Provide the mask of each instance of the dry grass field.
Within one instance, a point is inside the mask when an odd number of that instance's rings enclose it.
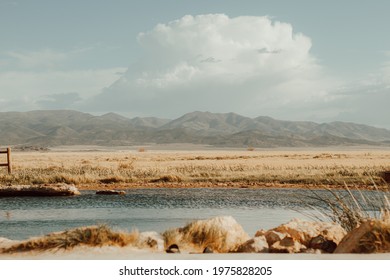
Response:
[[[13,173],[8,175],[5,168],[0,168],[0,184],[39,184],[63,182],[76,184],[79,189],[123,189],[133,187],[246,187],[298,187],[302,186],[317,187],[327,186],[340,187],[346,184],[350,186],[367,187],[373,186],[373,182],[379,186],[385,186],[380,173],[386,170],[390,170],[390,150],[364,150],[330,151],[313,150],[279,151],[275,150],[265,151],[256,150],[238,151],[227,150],[182,151],[167,150],[162,151],[135,148],[126,150],[57,151],[37,152],[12,152]]]

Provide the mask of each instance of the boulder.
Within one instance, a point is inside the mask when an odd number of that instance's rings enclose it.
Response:
[[[328,240],[323,236],[321,235],[319,235],[315,237],[311,239],[311,240],[309,243],[309,248],[315,249],[316,250],[320,250],[321,252],[332,253],[334,252],[337,246],[337,245],[334,241]]]
[[[264,236],[267,231],[263,229],[258,230],[255,234],[255,237],[262,236]]]
[[[390,253],[390,224],[389,220],[367,220],[347,234],[339,244],[334,252],[335,253]]]
[[[281,240],[287,236],[287,235],[288,234],[279,232],[272,230],[270,230],[263,233],[259,231],[257,233],[256,231],[256,236],[261,236],[261,235],[258,234],[263,234],[262,236],[264,236],[267,241],[268,245],[269,246],[270,246],[276,242],[280,241]]]
[[[219,253],[225,253],[237,250],[238,247],[249,239],[248,235],[232,216],[221,216],[220,217],[216,217],[205,220],[200,220],[192,222],[181,228],[171,229],[164,232],[163,235],[165,242],[165,248],[167,248],[173,244],[177,244],[182,252],[186,251],[197,252],[201,253],[207,247],[214,252]]]
[[[266,239],[265,236],[259,236],[248,240],[239,246],[235,252],[238,253],[264,253],[268,252],[269,247]]]
[[[305,221],[298,219],[294,219],[289,222],[281,225],[273,229],[273,231],[286,234],[287,236],[291,236],[295,240],[309,248],[312,239],[321,235],[325,241],[331,241],[338,245],[342,239],[346,234],[346,232],[340,225],[333,223],[327,222],[323,222]]]
[[[269,251],[271,253],[299,253],[304,252],[307,248],[307,247],[291,237],[286,237],[281,240],[276,242],[270,246]]]
[[[0,196],[40,196],[69,196],[80,195],[80,193],[76,187],[72,184],[45,184],[43,185],[26,185],[4,186],[0,186]]]

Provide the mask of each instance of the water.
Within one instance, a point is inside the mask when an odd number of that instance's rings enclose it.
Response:
[[[128,190],[126,196],[102,196],[90,191],[82,192],[81,196],[69,197],[16,197],[0,198],[0,236],[12,239],[22,239],[76,227],[100,224],[106,224],[114,228],[126,230],[137,229],[141,231],[155,231],[162,232],[167,229],[175,227],[180,227],[193,220],[202,219],[223,215],[229,215],[234,217],[251,236],[259,229],[268,229],[289,221],[293,218],[308,218],[303,215],[304,207],[303,201],[317,203],[318,201],[308,198],[312,193],[306,190],[286,189],[140,189],[138,190]],[[326,191],[316,191],[319,195],[324,195]]]

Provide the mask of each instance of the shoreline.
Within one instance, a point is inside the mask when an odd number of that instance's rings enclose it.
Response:
[[[106,246],[98,248],[79,248],[66,251],[56,251],[55,253],[46,251],[38,253],[36,252],[5,254],[0,254],[0,260],[302,260],[386,260],[390,260],[390,253],[355,254],[317,254],[301,253],[297,254],[277,253],[226,253],[204,254],[194,254],[188,253],[172,254],[152,252],[148,252],[131,248],[123,248]]]
[[[151,260],[155,259],[178,260],[193,260],[242,259],[281,260],[285,259],[298,260],[345,260],[352,259],[369,260],[390,259],[390,254],[386,244],[377,244],[373,247],[366,247],[361,245],[361,240],[375,244],[376,238],[365,239],[368,233],[382,234],[380,230],[387,230],[389,223],[385,220],[372,220],[364,222],[351,231],[347,231],[339,224],[332,222],[313,222],[295,219],[268,230],[259,229],[254,236],[248,235],[232,216],[221,216],[203,220],[197,220],[187,224],[183,227],[173,228],[160,233],[150,231],[146,232],[140,232],[136,231],[128,232],[113,231],[106,226],[81,227],[22,240],[0,239],[0,259],[15,259],[64,260],[69,259],[76,260],[101,259],[107,260],[136,259]],[[178,251],[169,251],[169,244],[174,244]],[[209,252],[202,251],[205,246],[213,249]],[[333,243],[332,248],[324,245]],[[203,235],[202,239],[198,239],[199,234]]]
[[[273,182],[269,183],[259,182],[158,182],[160,183],[152,182],[136,182],[132,183],[110,184],[90,184],[75,186],[81,191],[121,190],[140,189],[196,189],[200,188],[219,189],[301,189],[324,190],[328,189],[337,190],[345,190],[345,185],[336,185],[298,184],[290,183],[292,184]],[[379,190],[388,191],[390,187],[386,185],[376,187],[371,185],[355,185],[347,187],[351,189],[366,190]]]

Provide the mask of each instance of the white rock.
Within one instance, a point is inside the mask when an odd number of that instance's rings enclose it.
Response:
[[[304,252],[307,248],[307,247],[291,237],[285,237],[285,238],[281,240],[276,242],[270,246],[269,251],[272,253],[299,253]]]
[[[268,249],[269,247],[266,239],[265,236],[259,236],[251,239],[240,245],[236,251],[238,253],[264,253],[268,252]]]
[[[339,225],[334,223],[324,222],[305,221],[298,219],[294,219],[289,222],[281,225],[272,230],[274,231],[287,234],[287,235],[292,237],[299,242],[305,246],[309,246],[311,239],[321,234],[326,240],[332,241],[338,244],[346,234],[346,231]]]

